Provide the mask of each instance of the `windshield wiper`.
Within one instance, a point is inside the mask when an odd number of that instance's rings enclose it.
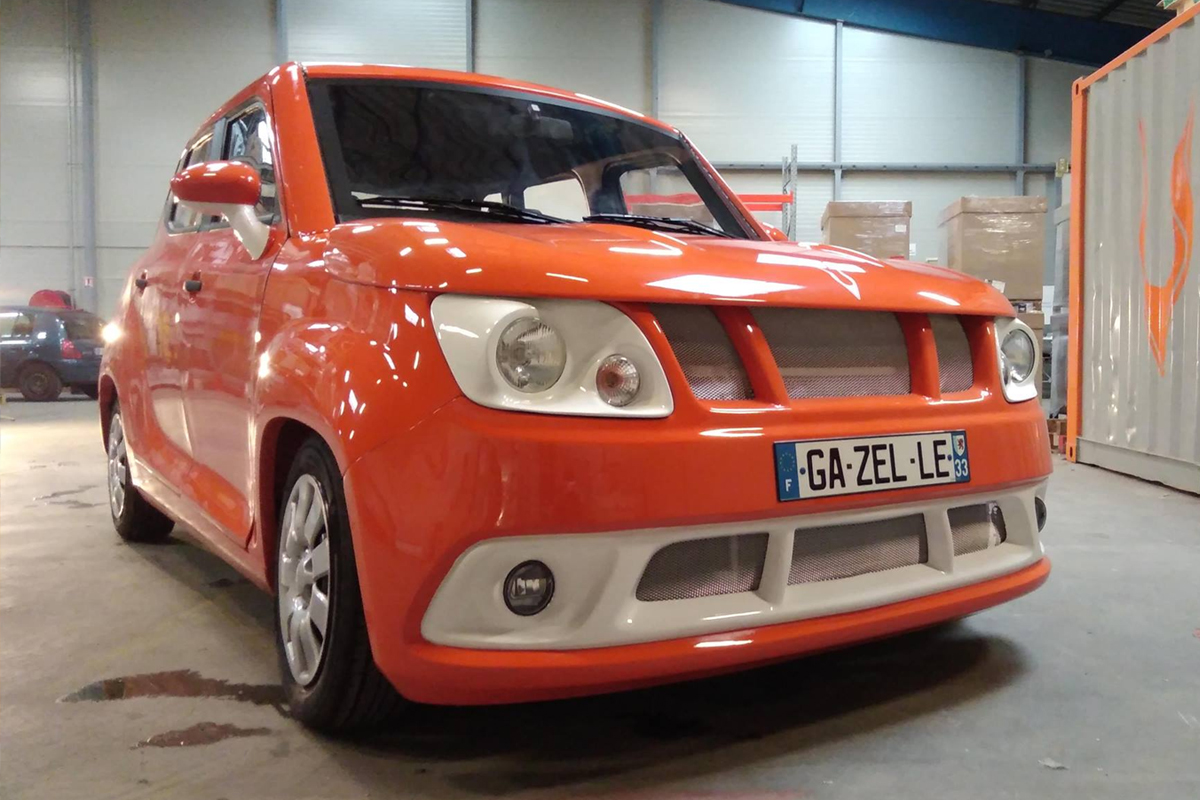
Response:
[[[729,233],[691,219],[629,214],[601,213],[583,217],[583,221],[590,222],[609,222],[645,228],[720,236],[726,238],[736,238]]]
[[[544,224],[555,223],[564,223],[569,221],[531,210],[519,208],[505,203],[464,198],[457,199],[373,195],[356,197],[361,207],[382,206],[396,208],[410,208],[437,211],[458,211],[483,215],[509,221],[520,221]]]

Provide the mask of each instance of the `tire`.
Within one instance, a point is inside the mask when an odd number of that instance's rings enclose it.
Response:
[[[110,416],[108,454],[108,487],[111,513],[115,529],[120,537],[127,542],[144,543],[163,541],[168,537],[175,522],[149,503],[132,483],[128,462],[128,454],[119,407],[115,403]]]
[[[93,400],[98,400],[99,394],[99,390],[98,385],[91,385],[89,384],[77,387],[78,391],[87,397]]]
[[[24,368],[21,373],[19,381],[19,389],[26,400],[34,402],[45,402],[57,400],[63,389],[62,381],[54,369],[45,364],[35,363]]]
[[[306,726],[323,733],[343,733],[375,726],[391,717],[404,701],[375,666],[369,643],[341,477],[335,459],[323,441],[314,434],[297,451],[282,493],[276,554],[276,645],[285,696],[292,715]]]

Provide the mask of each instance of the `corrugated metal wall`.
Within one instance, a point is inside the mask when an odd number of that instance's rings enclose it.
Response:
[[[1200,24],[1195,17],[1088,87],[1084,167],[1082,412],[1078,459],[1200,492],[1200,274],[1194,238],[1197,226],[1195,206],[1200,198],[1200,158],[1195,156],[1200,88]]]

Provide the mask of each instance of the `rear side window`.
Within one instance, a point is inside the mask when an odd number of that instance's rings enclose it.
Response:
[[[34,323],[33,317],[29,313],[18,311],[0,311],[0,338],[27,338],[33,335]]]
[[[100,340],[104,323],[99,317],[88,312],[75,312],[68,314],[64,314],[60,316],[67,338],[73,340]]]
[[[197,229],[201,220],[201,215],[189,208],[181,204],[172,193],[169,198],[168,227],[172,232],[179,232]],[[212,138],[212,132],[208,131],[186,150],[179,163],[176,174],[193,165],[207,160]]]
[[[272,145],[272,131],[264,106],[256,104],[233,116],[227,123],[222,158],[248,164],[258,172],[261,182],[261,194],[256,209],[258,216],[266,222],[275,217],[277,206],[277,196]]]

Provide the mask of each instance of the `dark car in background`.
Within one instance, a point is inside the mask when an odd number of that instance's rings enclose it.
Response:
[[[94,399],[97,395],[97,384],[104,343],[102,337],[103,321],[92,313],[76,309],[21,306],[0,306],[0,388],[18,388],[25,398],[32,401],[48,401],[57,399],[65,386],[77,390]]]

